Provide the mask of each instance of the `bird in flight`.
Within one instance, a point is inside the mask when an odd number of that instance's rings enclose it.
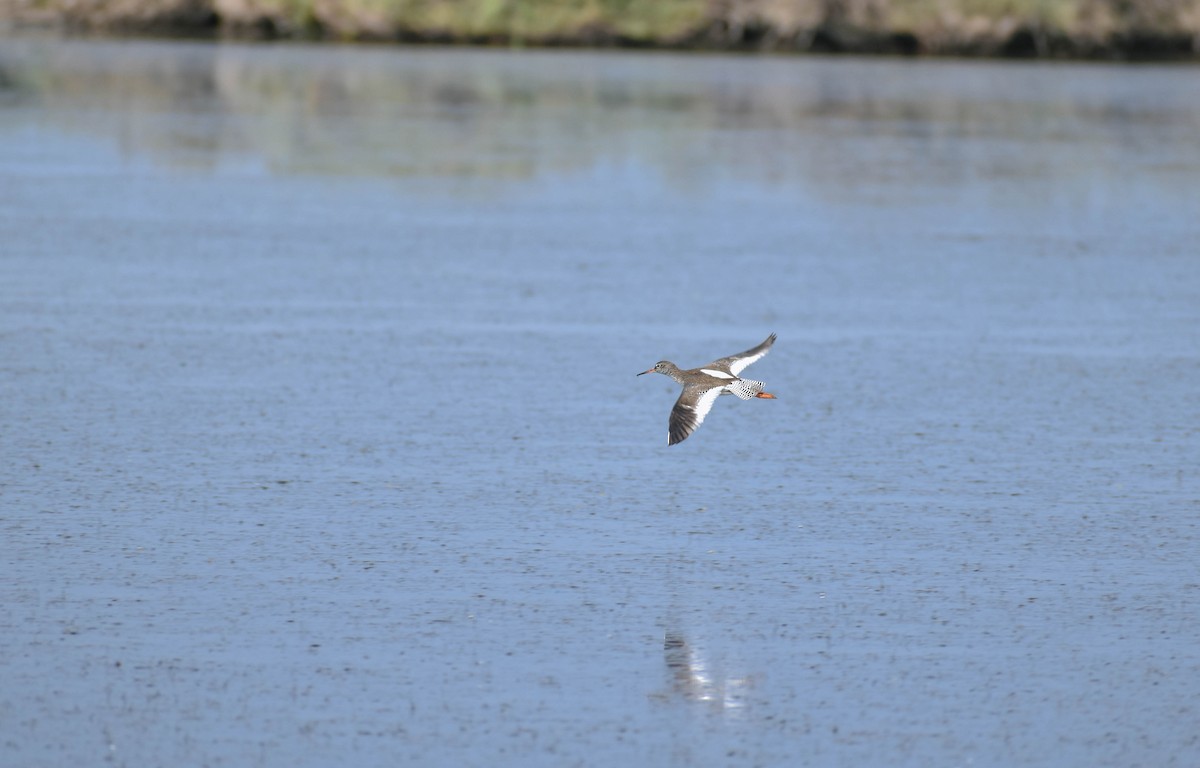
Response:
[[[684,387],[672,410],[669,418],[668,445],[673,445],[683,441],[698,428],[720,395],[733,394],[744,400],[753,398],[776,399],[775,395],[764,391],[765,383],[738,377],[743,370],[766,355],[777,338],[773,332],[765,341],[747,351],[721,358],[698,368],[683,370],[670,361],[661,361],[651,368],[636,375],[656,372],[668,376]]]

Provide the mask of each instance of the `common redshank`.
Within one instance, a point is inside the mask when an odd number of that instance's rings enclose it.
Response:
[[[765,392],[763,382],[739,378],[740,372],[766,355],[777,338],[773,332],[764,342],[744,352],[721,358],[698,368],[683,370],[670,361],[661,361],[651,368],[636,375],[654,372],[665,374],[684,387],[673,408],[669,420],[668,445],[673,445],[683,441],[698,428],[720,395],[733,394],[744,400],[753,398],[776,399],[775,395]]]

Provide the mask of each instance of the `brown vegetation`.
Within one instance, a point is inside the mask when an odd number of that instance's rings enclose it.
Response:
[[[286,37],[512,45],[636,46],[698,49],[1098,58],[1200,58],[1200,0],[822,0],[0,0],[0,21],[14,27],[37,25],[76,30],[207,34],[256,37]]]

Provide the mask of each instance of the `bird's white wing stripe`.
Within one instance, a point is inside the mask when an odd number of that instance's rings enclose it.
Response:
[[[698,427],[702,422],[711,409],[717,398],[721,394],[722,388],[717,387],[704,392],[697,401],[694,409],[695,415],[695,426]]]
[[[756,347],[744,353],[723,358],[716,362],[725,364],[733,374],[738,375],[746,368],[766,355],[770,350],[776,338],[774,332],[766,340]]]
[[[758,354],[734,360],[729,365],[730,370],[736,375],[740,374],[747,367],[761,359],[766,355],[770,348],[769,347]]]
[[[715,378],[724,379],[734,379],[735,376],[722,371],[712,369],[702,368],[701,372]]]

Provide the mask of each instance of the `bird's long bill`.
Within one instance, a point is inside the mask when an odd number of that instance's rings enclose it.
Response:
[[[638,376],[653,372],[656,370],[653,367],[649,369],[640,373],[636,374]]]

